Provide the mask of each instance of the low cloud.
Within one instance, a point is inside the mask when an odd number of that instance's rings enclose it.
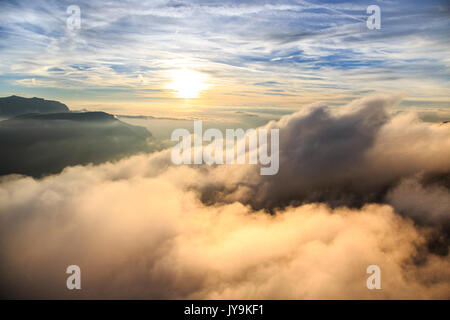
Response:
[[[37,180],[28,177],[10,176],[2,178],[0,188],[0,294],[9,298],[214,298],[235,299],[346,298],[362,299],[375,298],[450,298],[450,260],[447,253],[430,249],[430,240],[443,232],[441,228],[448,214],[447,202],[442,201],[449,192],[446,184],[450,163],[450,137],[448,127],[426,124],[407,114],[391,116],[384,110],[395,102],[394,98],[375,97],[358,101],[339,112],[320,107],[305,110],[267,125],[280,128],[280,171],[277,176],[261,177],[257,166],[173,166],[170,161],[170,150],[97,166],[69,167],[60,174]],[[82,290],[75,292],[65,289],[66,267],[73,264],[80,265],[82,273]],[[382,273],[382,290],[368,290],[366,268],[372,264],[380,265]],[[441,242],[439,246],[448,248],[448,242]]]
[[[450,169],[450,126],[424,123],[411,113],[392,115],[386,111],[398,102],[399,98],[395,96],[375,96],[355,101],[340,110],[334,110],[324,106],[310,108],[282,118],[280,121],[268,123],[267,128],[280,128],[280,169],[278,175],[271,177],[260,176],[257,169],[253,167],[223,167],[210,169],[204,180],[194,180],[193,185],[202,192],[202,199],[206,202],[229,202],[238,201],[250,205],[256,209],[269,209],[314,202],[324,202],[333,207],[342,206],[359,207],[370,202],[386,202],[386,193],[404,179],[421,174],[429,178],[449,175]]]

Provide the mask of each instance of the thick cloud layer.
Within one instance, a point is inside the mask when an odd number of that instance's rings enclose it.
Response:
[[[315,107],[283,118],[278,122],[272,122],[266,127],[273,128],[280,128],[280,168],[277,176],[260,176],[259,171],[254,168],[244,168],[236,179],[230,179],[229,169],[211,169],[214,178],[210,179],[210,175],[204,175],[207,179],[214,180],[211,184],[205,183],[203,199],[207,201],[216,202],[220,200],[227,202],[238,201],[251,205],[257,209],[271,209],[288,205],[315,202],[325,202],[332,206],[360,206],[370,202],[384,202],[387,191],[404,180],[421,174],[429,178],[448,175],[450,171],[450,126],[425,123],[417,119],[414,114],[389,115],[386,109],[396,103],[397,97],[372,97],[353,102],[343,110],[333,111],[326,107]]]
[[[294,114],[267,126],[280,128],[280,171],[278,176],[261,177],[256,166],[171,166],[169,150],[149,156],[137,156],[112,164],[68,168],[63,173],[40,180],[24,177],[5,177],[0,184],[0,286],[2,296],[13,298],[373,298],[450,298],[450,263],[447,240],[439,242],[439,250],[430,249],[430,240],[435,239],[448,219],[448,187],[446,183],[450,164],[450,136],[448,127],[422,123],[408,115],[391,116],[383,110],[396,101],[392,98],[372,98],[353,103],[343,111],[331,111],[322,106]],[[65,268],[74,263],[82,269],[82,291],[67,291]],[[373,264],[379,265],[382,272],[382,290],[368,290],[366,268]]]

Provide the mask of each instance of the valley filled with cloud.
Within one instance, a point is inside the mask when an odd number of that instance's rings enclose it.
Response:
[[[412,113],[391,114],[386,111],[399,101],[399,96],[373,96],[357,100],[338,110],[323,106],[313,106],[265,125],[280,128],[280,172],[274,176],[260,176],[257,165],[175,166],[170,160],[170,149],[98,165],[68,167],[60,173],[39,179],[16,175],[2,176],[0,184],[0,295],[10,298],[39,298],[274,299],[448,299],[450,284],[449,236],[450,190],[450,128],[448,124],[425,123]],[[74,295],[63,286],[66,275],[60,271],[70,264],[78,264],[83,271],[83,289]],[[378,264],[382,271],[382,290],[366,290],[367,265]]]

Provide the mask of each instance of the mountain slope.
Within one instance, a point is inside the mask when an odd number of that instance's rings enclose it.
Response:
[[[103,112],[65,113],[39,114],[26,114],[6,120],[0,122],[0,150],[2,150],[2,157],[0,157],[0,175],[15,173],[31,175],[37,177],[47,174],[60,172],[66,166],[91,163],[99,163],[119,159],[136,153],[151,151],[148,144],[151,135],[145,128],[127,124],[117,119],[112,115]]]

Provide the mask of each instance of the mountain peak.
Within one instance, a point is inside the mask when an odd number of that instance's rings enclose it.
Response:
[[[35,113],[41,114],[54,113],[64,113],[70,111],[68,107],[64,104],[60,102],[36,97],[30,98],[21,97],[16,95],[12,95],[8,97],[4,97],[0,98],[0,117],[12,117],[17,116],[22,114]]]

